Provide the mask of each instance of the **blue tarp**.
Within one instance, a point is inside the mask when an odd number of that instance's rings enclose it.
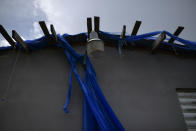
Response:
[[[112,40],[113,41],[117,41],[119,49],[119,54],[121,54],[121,48],[124,44],[129,43],[137,42],[137,41],[145,39],[148,40],[156,39],[158,37],[154,37],[164,32],[165,32],[168,37],[173,38],[177,41],[183,44],[184,45],[169,43],[164,41],[161,46],[166,48],[165,49],[171,50],[167,47],[172,47],[176,49],[177,51],[184,52],[188,52],[195,53],[196,51],[196,42],[183,39],[179,37],[175,36],[169,32],[167,31],[159,31],[147,33],[139,35],[133,36],[125,36],[124,40],[123,38],[122,40],[119,35],[115,35],[111,33],[100,31],[100,32],[102,39],[108,42]],[[143,46],[151,46],[148,42],[147,44],[143,44]],[[140,45],[140,43],[137,44]]]
[[[96,79],[96,74],[92,64],[91,63],[89,57],[85,54],[80,54],[75,51],[69,43],[68,41],[73,37],[78,40],[73,40],[73,42],[82,42],[86,41],[87,37],[87,33],[80,33],[82,34],[72,35],[65,34],[63,35],[57,35],[58,41],[57,46],[63,48],[71,67],[69,85],[67,97],[64,107],[65,112],[69,113],[68,108],[69,102],[71,98],[72,78],[74,74],[81,88],[84,95],[83,102],[83,130],[86,131],[111,131],[117,130],[121,131],[125,130],[124,128],[111,108],[106,100]],[[156,38],[153,36],[156,36],[163,32],[163,31],[158,31],[144,34],[135,36],[127,36],[123,39],[120,38],[120,35],[116,35],[101,31],[99,32],[100,38],[104,41],[117,41],[119,49],[119,54],[121,54],[121,48],[124,44],[133,42],[144,39],[151,40]],[[163,41],[162,45],[167,47],[172,46],[179,50],[183,50],[187,51],[196,52],[196,42],[193,42],[177,37],[166,31],[164,31],[166,35],[173,38],[178,41],[184,44],[183,46],[169,43]],[[27,45],[31,51],[40,49],[45,47],[48,45],[47,41],[45,37],[41,37],[41,38],[34,40],[29,41],[25,41]],[[79,64],[85,64],[85,77],[83,81],[76,67]],[[13,48],[10,46],[6,47],[0,47],[0,50],[7,50]],[[22,50],[23,50],[21,46],[17,43],[17,47]]]
[[[89,58],[85,55],[81,55],[74,51],[64,37],[60,36],[58,36],[59,41],[64,45],[60,45],[65,49],[65,53],[67,57],[71,67],[70,78],[70,80],[68,92],[68,98],[64,106],[65,112],[68,112],[68,109],[67,109],[71,94],[71,90],[72,72],[73,72],[77,79],[82,89],[84,95],[83,110],[83,129],[84,131],[97,130],[124,130],[124,129],[112,110],[106,100],[96,80],[96,75]],[[85,79],[83,82],[78,72],[76,66],[77,62],[78,63],[82,64],[84,59],[85,56],[85,66],[86,64],[85,71]]]

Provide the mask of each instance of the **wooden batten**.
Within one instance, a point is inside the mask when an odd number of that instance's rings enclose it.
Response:
[[[92,30],[92,18],[88,17],[87,20],[87,25],[88,37],[88,39]]]
[[[50,28],[54,41],[57,42],[57,37],[56,32],[53,25],[51,23]]]
[[[48,42],[48,44],[52,44],[53,42],[49,32],[45,23],[45,21],[39,21],[39,24]]]
[[[98,33],[99,33],[100,21],[100,17],[96,16],[94,16],[94,31]]]
[[[17,44],[20,44],[26,52],[30,52],[29,51],[28,47],[24,41],[15,30],[12,30],[12,38],[17,42],[19,43]]]
[[[0,25],[0,31],[2,35],[14,49],[16,48],[16,44],[12,38],[10,36],[2,25]]]
[[[132,35],[137,35],[137,33],[139,29],[142,22],[140,21],[136,21],[133,29],[131,35],[134,36]]]
[[[184,27],[182,26],[178,26],[178,27],[174,33],[172,33],[174,34],[172,35],[179,36],[182,31],[183,31]],[[175,40],[176,39],[170,38],[168,42],[169,43],[173,43]]]
[[[154,53],[155,49],[157,49],[160,45],[165,39],[166,37],[166,33],[164,32],[163,31],[153,43],[152,46],[152,53]]]
[[[126,30],[126,25],[123,25],[122,33],[121,34],[121,38],[124,39],[125,38]]]

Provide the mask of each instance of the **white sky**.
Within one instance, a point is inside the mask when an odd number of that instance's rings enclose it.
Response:
[[[138,34],[148,33],[149,32],[161,30],[166,30],[173,33],[178,25],[186,27],[180,35],[182,38],[194,41],[196,41],[196,14],[196,0],[95,0],[31,0],[0,0],[0,22],[7,30],[11,36],[11,30],[16,30],[23,38],[28,39],[34,39],[43,35],[43,34],[38,24],[38,21],[42,20],[46,21],[48,25],[53,24],[55,28],[57,33],[66,33],[73,34],[87,31],[86,22],[86,17],[100,16],[101,21],[100,29],[104,31],[111,32],[121,32],[122,26],[127,24],[127,33],[131,33],[133,27],[136,20],[141,20],[142,22],[141,28],[139,30]],[[4,45],[7,43],[0,34],[0,46]]]

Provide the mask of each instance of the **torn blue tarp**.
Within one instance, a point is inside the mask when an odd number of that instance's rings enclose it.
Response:
[[[195,52],[196,50],[196,42],[183,39],[174,35],[167,31],[157,31],[143,34],[139,35],[133,36],[126,35],[124,39],[122,39],[121,40],[120,35],[102,31],[100,31],[99,34],[100,40],[101,38],[104,42],[108,42],[114,44],[118,44],[119,48],[121,48],[124,44],[125,43],[130,43],[145,39],[146,40],[154,40],[158,37],[156,36],[160,34],[163,32],[165,32],[168,37],[173,38],[177,41],[183,44],[185,44],[184,45],[168,43],[167,41],[162,42],[162,47],[163,45],[164,49],[169,49],[168,46],[172,46],[176,48],[176,50],[192,52]],[[45,37],[42,37],[35,40],[30,40],[25,41],[30,50],[35,50],[40,49],[47,46],[48,44]],[[80,34],[73,35],[65,34],[61,36],[72,42],[86,42],[87,37],[87,33],[78,33]],[[0,47],[0,50],[8,50],[13,48],[11,46],[7,46],[5,47]],[[136,43],[133,45],[138,45],[151,46],[151,44],[147,43],[142,44],[140,43]],[[19,49],[23,49],[22,48],[17,42],[16,45]],[[119,54],[121,51],[121,49],[119,49]]]
[[[67,41],[63,37],[59,36],[58,37],[59,41],[64,45],[60,45],[65,49],[65,53],[67,57],[71,67],[71,69],[73,72],[80,85],[84,95],[83,109],[83,130],[87,131],[90,130],[118,130],[124,130],[124,129],[117,117],[115,115],[111,108],[107,102],[96,80],[96,75],[88,56],[80,55],[76,52],[73,52],[73,50]],[[86,57],[85,70],[85,79],[83,82],[78,72],[76,66],[77,63],[81,63],[77,61],[85,60],[84,59],[84,57]],[[68,97],[64,107],[65,111],[68,112],[67,108],[70,98],[71,89],[71,85],[69,83],[68,96]],[[72,77],[71,73],[70,76],[70,80],[71,82]]]

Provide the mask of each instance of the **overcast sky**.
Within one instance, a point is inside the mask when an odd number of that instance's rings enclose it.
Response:
[[[104,31],[111,32],[121,32],[123,25],[127,25],[127,33],[131,33],[133,27],[136,20],[141,20],[142,24],[138,34],[148,33],[153,31],[166,30],[173,33],[178,25],[186,27],[180,35],[182,38],[194,41],[196,41],[196,0],[0,0],[0,22],[7,30],[11,36],[11,30],[15,30],[25,39],[34,39],[39,37],[43,35],[37,21],[43,20],[46,21],[48,25],[53,24],[55,28],[57,33],[65,33],[74,34],[87,31],[86,22],[86,17],[100,16],[100,29]],[[0,34],[0,46],[6,44],[6,42]]]

